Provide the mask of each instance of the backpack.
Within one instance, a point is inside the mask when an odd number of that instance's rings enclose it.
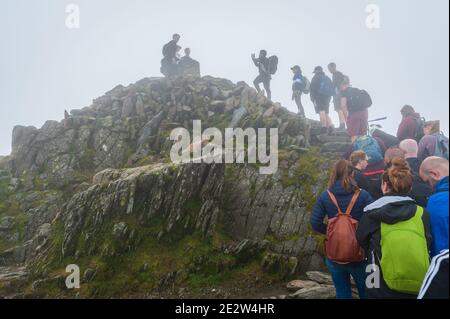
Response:
[[[415,140],[419,142],[421,138],[425,135],[423,129],[424,129],[425,119],[424,117],[418,117],[420,118],[415,118],[416,123],[415,136],[414,135]]]
[[[428,249],[423,222],[422,223],[423,207],[417,206],[416,215],[408,220],[399,222],[394,224],[388,224],[381,222],[381,259],[380,264],[384,280],[389,288],[395,291],[412,294],[418,294],[422,285],[424,279],[430,265]]]
[[[335,95],[335,89],[331,79],[328,76],[324,75],[323,75],[321,79],[320,85],[318,93],[321,95],[325,96],[330,97]]]
[[[367,91],[358,89],[356,88],[349,88],[350,92],[349,96],[346,98],[348,99],[347,103],[349,111],[355,112],[356,111],[362,111],[368,108],[372,105],[372,101],[371,97],[368,93]]]
[[[329,219],[327,229],[327,233],[325,245],[325,251],[328,258],[334,262],[344,264],[355,262],[361,262],[364,258],[364,253],[357,240],[356,236],[356,232],[358,221],[351,217],[351,212],[361,191],[357,190],[353,196],[349,204],[345,213],[342,213],[335,196],[329,190],[328,193],[331,199],[338,211],[338,213],[336,217]]]
[[[304,84],[304,89],[302,91],[303,94],[309,94],[310,90],[310,84],[311,84],[308,78],[304,76],[303,75],[303,79],[305,86]]]
[[[434,156],[436,156],[444,158],[448,160],[449,158],[449,139],[442,133],[440,133],[436,135],[436,140],[435,151]]]
[[[368,157],[368,161],[369,165],[373,165],[379,163],[379,162],[384,160],[383,152],[382,152],[381,148],[375,138],[374,138],[370,136],[361,136],[356,139],[356,140],[353,145],[353,151],[364,151]]]
[[[274,56],[269,57],[268,70],[268,72],[272,75],[273,75],[277,72],[278,64],[278,57],[274,55]]]

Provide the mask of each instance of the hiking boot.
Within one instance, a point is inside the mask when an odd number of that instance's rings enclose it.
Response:
[[[327,134],[328,128],[326,127],[322,127],[320,133],[322,135]]]
[[[345,130],[346,129],[346,125],[343,123],[341,123],[339,127],[340,130]]]

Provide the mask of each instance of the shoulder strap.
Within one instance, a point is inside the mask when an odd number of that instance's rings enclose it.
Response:
[[[355,204],[357,199],[358,199],[360,192],[359,188],[354,194],[349,205],[348,206],[346,211],[345,214],[350,215],[353,208]]]
[[[338,211],[339,216],[340,215],[343,214],[339,206],[335,196],[334,195],[330,190],[327,190],[328,193],[332,201],[336,207]]]

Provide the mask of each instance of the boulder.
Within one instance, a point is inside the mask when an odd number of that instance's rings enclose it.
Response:
[[[331,277],[331,275],[321,272],[317,271],[310,271],[306,272],[306,275],[309,280],[316,282],[320,284],[333,285],[333,281]]]
[[[317,282],[304,280],[295,280],[290,282],[289,282],[286,287],[288,291],[296,292],[302,289],[306,288],[310,288],[320,286]]]
[[[300,289],[300,290],[295,293],[290,295],[291,300],[292,299],[334,299],[336,298],[336,294],[334,286],[326,285],[322,286],[318,286],[307,288]]]

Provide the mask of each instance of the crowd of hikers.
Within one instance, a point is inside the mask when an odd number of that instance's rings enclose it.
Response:
[[[419,143],[413,138],[398,139],[396,144],[386,149],[382,141],[370,136],[358,136],[345,157],[334,165],[327,190],[320,195],[312,213],[311,224],[314,230],[326,235],[325,251],[326,255],[326,264],[331,274],[336,290],[337,299],[352,298],[351,277],[355,280],[360,298],[449,298],[448,263],[449,225],[449,197],[448,193],[449,179],[448,139],[444,155],[433,150],[420,156],[420,143],[428,136],[425,124],[424,134]],[[441,146],[435,145],[435,149]]]
[[[395,136],[382,131],[379,125],[369,126],[368,111],[372,104],[372,100],[368,92],[351,86],[349,77],[337,70],[337,65],[333,62],[328,65],[331,79],[320,66],[315,67],[311,81],[303,74],[300,65],[293,66],[292,100],[297,104],[299,117],[306,118],[301,96],[309,94],[321,124],[321,134],[333,135],[335,131],[329,113],[331,100],[339,118],[339,129],[346,130],[351,140],[351,144],[341,160],[336,162],[331,172],[328,189],[319,196],[312,212],[311,223],[313,230],[326,235],[325,248],[326,264],[332,276],[338,300],[352,298],[351,277],[355,282],[360,298],[449,298],[448,259],[449,233],[449,139],[440,131],[440,121],[427,121],[408,104],[401,108],[402,119]],[[253,83],[257,91],[261,92],[261,83],[267,96],[271,100],[270,82],[278,67],[278,56],[268,56],[267,50],[261,50],[258,57],[252,53],[251,58],[259,73]],[[179,35],[175,34],[170,42],[164,46],[161,72],[167,76],[182,75],[183,62],[192,66],[189,49],[185,50],[185,57],[179,58]]]

